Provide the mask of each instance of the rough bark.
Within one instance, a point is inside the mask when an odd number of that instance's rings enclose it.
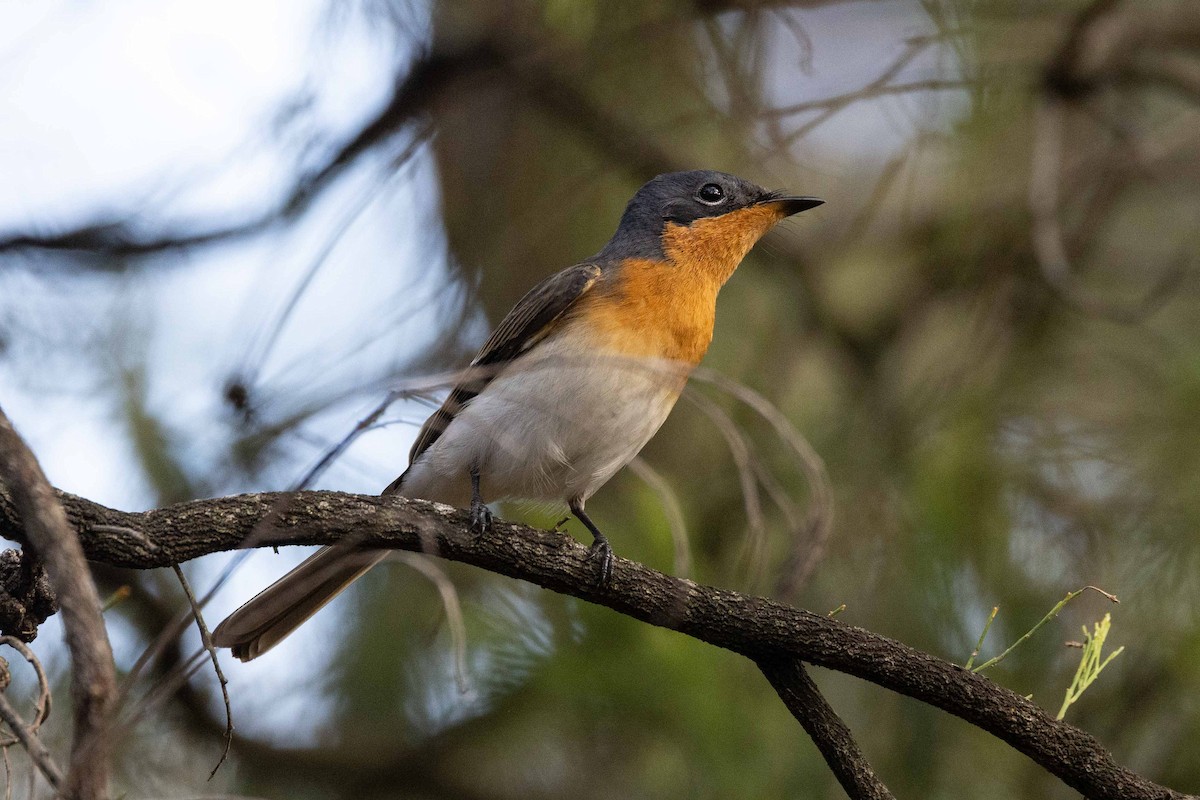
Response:
[[[1087,797],[1116,800],[1187,797],[1123,768],[1091,735],[1050,715],[1026,699],[980,675],[880,635],[780,603],[675,578],[617,557],[610,585],[599,586],[587,548],[567,535],[496,520],[488,537],[471,535],[466,512],[423,501],[325,492],[255,494],[196,501],[140,513],[119,512],[75,496],[59,495],[89,559],[130,568],[165,567],[207,554],[249,546],[342,543],[423,552],[472,565],[592,602],[744,655],[759,663],[777,660],[797,660],[844,672],[945,710],[1002,739]],[[0,535],[13,539],[22,536],[22,523],[11,502],[0,494]]]

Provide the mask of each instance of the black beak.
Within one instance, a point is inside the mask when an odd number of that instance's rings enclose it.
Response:
[[[815,197],[801,196],[769,196],[758,202],[762,204],[775,205],[782,210],[785,216],[790,216],[823,204],[824,200]]]

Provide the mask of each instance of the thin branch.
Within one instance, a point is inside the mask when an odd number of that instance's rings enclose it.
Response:
[[[0,409],[0,479],[11,496],[13,509],[22,521],[19,539],[42,560],[61,606],[66,642],[71,656],[74,727],[71,755],[63,793],[71,800],[100,800],[108,795],[109,730],[116,694],[114,659],[101,613],[101,601],[87,564],[84,551],[59,502],[32,453]]]
[[[679,577],[690,577],[692,568],[690,544],[682,505],[677,495],[665,477],[641,456],[637,456],[628,465],[630,471],[642,480],[658,497],[667,520],[671,532],[674,552],[673,573]]]
[[[144,235],[145,225],[126,215],[87,222],[70,229],[46,232],[0,231],[0,255],[11,252],[50,251],[86,256],[139,257],[215,244],[257,235],[296,219],[309,208],[314,200],[364,155],[394,142],[447,88],[465,78],[499,70],[545,110],[576,131],[598,149],[615,157],[633,175],[643,176],[682,168],[686,160],[675,157],[641,130],[596,103],[571,82],[558,78],[558,70],[525,57],[527,50],[498,36],[478,40],[456,49],[439,50],[427,53],[397,78],[393,94],[368,123],[334,150],[321,165],[299,176],[281,202],[248,219],[230,223],[193,220],[174,226],[161,226],[155,236]]]
[[[30,759],[44,776],[56,792],[61,791],[63,784],[63,776],[48,749],[38,736],[9,703],[6,695],[0,692],[0,717],[13,732],[26,751]],[[4,745],[5,753],[10,745]]]
[[[1147,83],[1173,88],[1192,101],[1200,97],[1200,83],[1191,72],[1177,72],[1171,69],[1172,61],[1157,58],[1157,66],[1167,66],[1166,71],[1144,71],[1146,64],[1128,64],[1130,52],[1153,52],[1152,42],[1143,42],[1138,49],[1122,45],[1122,38],[1144,35],[1139,25],[1122,24],[1117,15],[1130,5],[1119,0],[1092,0],[1076,15],[1063,42],[1046,67],[1034,114],[1027,204],[1031,218],[1033,253],[1045,281],[1062,299],[1081,312],[1128,324],[1141,322],[1166,302],[1181,282],[1192,254],[1185,247],[1174,263],[1139,299],[1121,304],[1103,297],[1080,280],[1073,267],[1060,214],[1060,197],[1073,191],[1061,185],[1064,170],[1068,119],[1073,108],[1105,86]],[[1080,151],[1079,141],[1071,141],[1070,152]],[[1116,128],[1123,132],[1128,120],[1120,120]],[[1179,26],[1183,36],[1189,36],[1186,26]]]
[[[979,655],[987,635],[999,611],[999,605],[993,607],[985,624],[982,630],[975,646],[965,665],[965,669],[971,670],[975,660]]]
[[[1092,736],[1068,723],[1057,721],[1037,705],[983,676],[880,635],[761,597],[754,597],[678,579],[618,557],[610,585],[598,585],[586,547],[567,535],[497,520],[486,538],[472,535],[467,512],[420,500],[323,492],[253,494],[197,501],[141,513],[120,512],[72,495],[59,495],[90,559],[131,568],[163,568],[210,553],[237,549],[252,532],[258,546],[334,544],[348,540],[363,548],[387,548],[432,553],[611,608],[632,618],[677,631],[760,662],[766,659],[796,659],[849,674],[947,711],[1002,739],[1081,793],[1097,800],[1164,799],[1185,797],[1121,767]],[[10,499],[0,493],[0,536],[23,537],[23,527]],[[139,537],[113,532],[121,528],[137,529]]]
[[[849,729],[824,698],[801,661],[793,660],[762,660],[758,665],[787,707],[808,733],[851,800],[893,800],[893,796],[875,774],[854,740]]]
[[[912,38],[908,40],[903,51],[873,80],[854,92],[841,95],[829,101],[817,101],[822,104],[812,109],[820,108],[821,113],[788,134],[787,140],[788,144],[794,143],[855,102],[876,92],[884,91],[901,72],[928,47],[941,39],[940,35],[932,35]]]
[[[766,522],[759,491],[759,484],[754,467],[758,460],[752,452],[746,435],[729,414],[714,401],[700,392],[688,392],[688,399],[706,415],[722,435],[736,466],[748,530],[746,549],[750,580],[756,583],[760,581],[765,570],[767,537]]]
[[[1028,196],[1034,252],[1040,270],[1046,282],[1068,303],[1082,312],[1124,323],[1140,322],[1156,310],[1169,298],[1182,279],[1189,254],[1182,254],[1177,265],[1152,285],[1143,297],[1127,306],[1119,305],[1101,297],[1082,283],[1073,270],[1060,217],[1060,186],[1063,163],[1063,145],[1068,107],[1063,99],[1047,96],[1042,99],[1035,112],[1033,141]]]
[[[460,693],[466,694],[471,688],[468,674],[466,626],[457,590],[453,583],[437,563],[428,557],[421,554],[407,553],[402,552],[395,554],[397,559],[422,575],[432,583],[438,591],[445,611],[453,648],[456,680]]]
[[[189,612],[175,613],[169,622],[161,625],[149,644],[138,657],[125,676],[120,689],[117,706],[123,709],[127,707],[128,701],[141,678],[143,672],[164,654],[168,652],[168,648],[182,636],[188,625],[191,616]],[[206,600],[202,599],[199,605],[204,606]],[[135,710],[132,715],[136,717],[140,712]]]
[[[387,178],[368,188],[342,216],[323,245],[312,259],[308,267],[292,289],[287,300],[268,329],[265,342],[251,350],[237,372],[239,382],[250,385],[256,382],[264,364],[272,353],[293,314],[321,269],[329,262],[329,258],[347,233],[362,216],[367,209],[401,176],[406,174],[403,169],[427,141],[431,133],[431,125],[426,123],[419,126],[402,152],[393,159],[389,165],[390,174]]]
[[[48,678],[38,658],[22,641],[12,636],[2,636],[0,642],[18,651],[34,670],[38,685],[38,699],[35,706],[34,719],[27,724],[9,702],[5,694],[11,679],[7,664],[0,658],[0,717],[14,733],[14,737],[0,741],[4,754],[7,778],[6,797],[11,794],[11,771],[8,759],[8,747],[18,743],[25,748],[32,762],[42,773],[55,791],[61,790],[63,781],[61,770],[38,735],[41,726],[49,716],[51,705],[51,694]]]
[[[840,110],[854,103],[884,96],[926,91],[970,90],[977,85],[975,81],[942,79],[928,79],[899,84],[871,85],[848,93],[766,110],[762,116],[775,118],[800,114],[813,111]]]
[[[1120,603],[1116,596],[1094,586],[1088,585],[1076,590],[1069,592],[1037,623],[1020,637],[1011,645],[998,655],[973,668],[973,672],[981,672],[1001,662],[1045,625],[1056,617],[1069,602],[1090,589],[1104,596],[1113,603]],[[987,632],[986,625],[983,634],[980,638],[978,647],[982,646],[983,639]],[[971,669],[969,661],[967,669]],[[990,618],[987,625],[991,624]]]
[[[209,775],[210,781],[227,758],[233,737],[234,729],[230,699],[227,686],[228,682],[221,668],[215,647],[212,640],[210,631],[204,619],[201,607],[180,565],[173,565],[173,570],[187,598],[200,635],[203,648],[208,653],[219,684],[224,705],[226,722],[224,734],[224,745],[221,755]]]
[[[52,696],[48,678],[39,659],[25,643],[14,636],[0,636],[0,643],[7,645],[18,651],[34,670],[39,690],[34,719],[28,726],[35,734],[49,716],[52,706]],[[15,743],[11,740],[0,740],[0,747],[7,747]],[[7,676],[4,680],[5,685],[0,686],[0,691],[5,691],[7,687]]]
[[[758,392],[714,370],[702,367],[693,371],[692,380],[711,384],[748,406],[773,427],[780,441],[788,445],[797,458],[797,464],[809,485],[809,506],[803,531],[807,536],[807,541],[795,541],[792,546],[788,564],[777,588],[782,597],[791,598],[799,591],[825,554],[829,537],[832,533],[834,516],[833,490],[823,460],[803,435],[780,410]]]

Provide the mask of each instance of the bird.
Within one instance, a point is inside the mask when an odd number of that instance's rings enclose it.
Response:
[[[423,424],[409,454],[408,468],[381,493],[430,500],[470,510],[470,526],[476,535],[485,535],[493,521],[489,503],[516,499],[566,507],[594,537],[587,557],[596,564],[598,582],[610,582],[614,557],[610,542],[585,511],[587,499],[636,456],[666,420],[693,370],[707,351],[713,335],[717,294],[756,242],[782,219],[824,203],[821,199],[768,190],[745,179],[709,169],[659,174],[640,188],[626,206],[614,235],[596,255],[549,277],[530,290],[500,322],[442,404]],[[230,648],[237,659],[248,661],[265,653],[386,556],[389,551],[326,546],[250,600],[221,623],[211,635],[216,646]]]

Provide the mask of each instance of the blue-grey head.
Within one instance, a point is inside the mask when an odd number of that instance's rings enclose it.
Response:
[[[690,227],[701,221],[722,217],[756,207],[769,209],[777,215],[777,220],[823,204],[821,199],[768,190],[752,182],[727,173],[710,170],[693,170],[659,175],[641,187],[627,205],[616,232],[598,257],[606,259],[641,258],[662,260],[665,256],[663,237],[670,226]]]

